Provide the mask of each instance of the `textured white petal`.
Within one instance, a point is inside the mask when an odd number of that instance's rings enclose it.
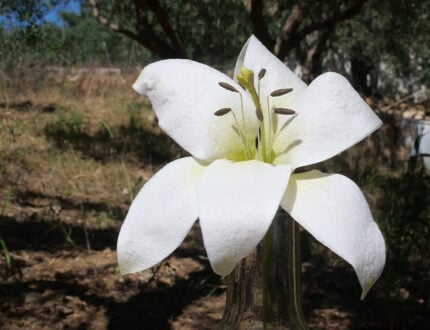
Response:
[[[234,76],[238,75],[242,66],[244,66],[254,71],[256,81],[255,85],[258,86],[258,74],[261,69],[266,69],[266,74],[260,82],[260,90],[263,101],[273,90],[284,88],[293,88],[293,92],[288,95],[288,100],[292,96],[300,92],[306,88],[306,84],[296,75],[282,62],[265,47],[255,36],[251,36],[242,49],[236,63]],[[284,98],[276,98],[278,101]]]
[[[227,275],[232,271],[238,261],[247,256],[256,246],[264,236],[270,225],[275,215],[288,183],[291,167],[287,165],[274,166],[256,160],[250,161],[233,163],[225,160],[218,160],[209,166],[202,175],[199,185],[198,194],[199,213],[204,243],[211,265],[215,272],[221,275]]]
[[[169,163],[152,177],[144,186],[134,200],[120,231],[117,246],[118,260],[121,273],[129,273],[143,270],[151,267],[165,258],[179,246],[183,240],[198,216],[198,208],[196,202],[196,194],[198,179],[205,168],[190,157],[186,157]]]
[[[235,123],[230,113],[220,117],[215,116],[214,112],[222,108],[232,108],[236,114],[238,120],[242,126],[242,116],[240,98],[239,94],[225,89],[219,86],[218,82],[226,82],[240,90],[241,88],[237,83],[222,73],[206,65],[188,60],[178,60],[166,60],[153,63],[144,68],[141,74],[133,86],[136,91],[149,97],[158,118],[160,127],[180,145],[195,157],[204,160],[212,160],[221,158],[238,159],[242,156],[243,144],[237,133],[232,127]],[[248,94],[242,92],[245,112],[245,125],[250,141],[254,141],[256,135],[257,119],[255,115],[255,109]]]
[[[298,95],[288,107],[296,111],[297,115],[289,124],[284,126],[279,133],[274,146],[275,151],[278,155],[275,162],[292,164],[293,168],[313,164],[331,158],[355,144],[380,127],[382,123],[379,119],[344,77],[335,73],[327,73],[320,76],[311,83],[302,94]]]
[[[352,265],[356,272],[362,289],[362,300],[381,274],[385,263],[385,245],[383,237],[377,225],[373,220],[367,203],[359,188],[349,179],[341,175],[331,174],[325,174],[318,171],[311,171],[292,175],[286,192],[282,200],[281,205],[287,212],[319,241]]]

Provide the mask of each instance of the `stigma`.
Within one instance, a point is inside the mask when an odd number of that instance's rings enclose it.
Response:
[[[294,89],[285,87],[274,90],[266,95],[262,95],[260,88],[260,83],[266,76],[267,71],[264,67],[257,73],[257,80],[253,71],[242,65],[239,74],[235,77],[241,88],[237,88],[226,82],[219,82],[218,85],[229,92],[237,93],[240,98],[241,112],[236,114],[233,108],[222,108],[214,112],[214,115],[218,116],[232,115],[235,123],[233,127],[239,138],[243,146],[243,153],[246,160],[256,159],[268,163],[273,163],[275,157],[276,157],[273,146],[277,136],[277,129],[278,115],[285,116],[296,116],[296,112],[285,105],[275,107],[271,99],[283,96],[291,93]],[[252,99],[255,110],[255,114],[259,124],[252,140],[248,138],[244,114],[245,112],[242,93],[248,94]],[[250,109],[246,109],[247,114]]]

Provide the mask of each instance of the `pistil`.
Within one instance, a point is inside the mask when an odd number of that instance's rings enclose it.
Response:
[[[258,74],[257,91],[254,84],[254,72],[243,66],[240,70],[240,74],[236,76],[237,81],[244,90],[249,93],[256,109],[256,115],[259,122],[257,136],[255,158],[267,163],[273,163],[273,144],[276,137],[274,130],[274,121],[277,115],[292,115],[296,114],[294,110],[283,107],[278,107],[272,108],[270,104],[270,98],[282,96],[292,92],[293,88],[283,88],[272,91],[266,98],[267,108],[264,112],[261,103],[260,81],[266,76],[266,69],[261,69]],[[243,105],[243,98],[241,92],[237,88],[226,82],[218,82],[219,86],[231,92],[238,93],[240,98],[242,119],[240,126],[237,116],[231,108],[222,108],[214,113],[218,116],[223,116],[228,113],[232,113],[235,123],[235,127],[244,147],[244,153],[247,160],[251,159],[252,155],[254,155],[253,148],[251,148],[246,135],[247,131],[245,125],[245,113]]]

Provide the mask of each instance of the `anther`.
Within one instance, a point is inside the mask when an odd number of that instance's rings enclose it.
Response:
[[[274,111],[276,114],[287,115],[292,115],[296,113],[294,110],[286,108],[275,108]]]
[[[270,95],[273,97],[276,97],[284,95],[289,93],[294,89],[290,88],[286,88],[284,89],[279,89],[272,92],[271,93]]]
[[[258,80],[260,80],[264,77],[266,73],[266,69],[264,68],[263,68],[259,71],[258,76]]]
[[[222,116],[232,111],[232,109],[230,108],[222,108],[218,110],[213,114],[217,116]]]
[[[256,108],[256,114],[259,121],[263,121],[264,117],[263,119],[263,114],[261,110],[262,109]]]
[[[218,84],[225,89],[233,92],[239,93],[239,92],[235,87],[228,83],[224,82],[219,82]]]

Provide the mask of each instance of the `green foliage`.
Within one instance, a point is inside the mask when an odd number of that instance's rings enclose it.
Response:
[[[386,240],[387,252],[387,262],[382,281],[385,290],[387,303],[386,308],[391,315],[422,315],[430,306],[430,257],[430,243],[429,238],[430,230],[430,177],[423,172],[417,172],[409,170],[400,177],[385,177],[380,186],[384,193],[377,206],[378,211],[377,219]],[[401,323],[407,324],[408,320],[397,320]],[[404,304],[407,299],[409,304]]]
[[[430,0],[398,0],[386,1],[370,0],[363,8],[362,12],[352,19],[339,24],[330,39],[330,45],[325,60],[327,69],[333,69],[339,71],[344,71],[352,57],[358,58],[362,61],[365,71],[375,80],[379,78],[385,88],[379,90],[383,93],[391,92],[396,88],[400,81],[408,87],[413,84],[430,84],[430,16]],[[376,80],[370,87],[376,88]]]
[[[1,250],[5,258],[6,263],[7,271],[11,271],[12,267],[12,261],[9,250],[8,249],[4,240],[0,237],[0,244]]]
[[[374,290],[376,295],[373,299],[377,299],[382,306],[380,312],[382,318],[387,318],[391,324],[396,324],[395,328],[404,329],[414,328],[414,324],[421,322],[419,318],[427,314],[430,307],[430,213],[430,175],[426,174],[422,166],[410,162],[406,170],[404,161],[397,161],[391,168],[381,159],[382,151],[377,149],[365,150],[366,144],[361,144],[322,164],[323,171],[328,172],[341,173],[351,178],[364,191],[371,208],[374,217],[384,236],[387,252],[386,264],[381,278],[377,283]]]
[[[182,0],[178,1],[164,1],[163,3],[172,17],[172,23],[186,48],[187,52],[191,58],[213,64],[224,64],[235,59],[246,39],[252,34],[252,30],[247,13],[241,1],[233,0]]]
[[[133,41],[121,35],[113,33],[93,19],[88,11],[84,11],[80,16],[74,13],[63,13],[64,27],[48,23],[25,26],[17,26],[11,30],[0,29],[0,51],[1,65],[5,68],[11,68],[21,65],[57,64],[61,65],[82,64],[90,64],[97,63],[102,65],[117,64],[132,64],[144,62],[149,56],[148,52]]]
[[[385,87],[380,92],[395,91],[400,83],[408,87],[430,83],[430,0],[393,0],[388,2],[369,0],[358,15],[339,24],[332,30],[323,51],[323,71],[331,70],[349,73],[351,61],[356,60],[364,80],[371,78],[370,88]],[[20,0],[14,6],[0,5],[1,9],[17,21],[26,23],[6,31],[0,28],[0,54],[3,66],[14,66],[20,63],[79,64],[97,63],[102,64],[141,64],[154,59],[152,55],[135,41],[119,33],[115,33],[98,23],[92,16],[89,8],[83,1],[81,16],[72,13],[62,14],[66,26],[60,27],[50,24],[40,24],[41,18],[51,6],[68,1]],[[249,15],[249,3],[239,0],[184,0],[174,1],[160,0],[160,5],[167,12],[170,24],[191,58],[214,65],[231,65],[243,43],[254,30]],[[263,15],[273,41],[279,35],[295,3],[300,3],[307,11],[301,27],[317,22],[332,16],[348,7],[344,1],[316,1],[302,0],[295,2],[284,2],[265,0]],[[133,1],[111,1],[100,2],[101,13],[111,21],[131,31],[135,31],[135,11]],[[317,43],[324,28],[303,39],[289,55],[289,62],[304,64],[310,49]],[[162,39],[166,37],[157,18],[148,14],[148,23]]]
[[[90,63],[97,62],[102,64],[123,63],[135,63],[143,61],[145,57],[148,58],[148,53],[133,41],[119,34],[115,34],[95,21],[88,13],[80,16],[72,13],[64,13],[63,18],[68,26],[64,30],[64,41],[62,45],[63,56],[70,62],[75,63]]]

